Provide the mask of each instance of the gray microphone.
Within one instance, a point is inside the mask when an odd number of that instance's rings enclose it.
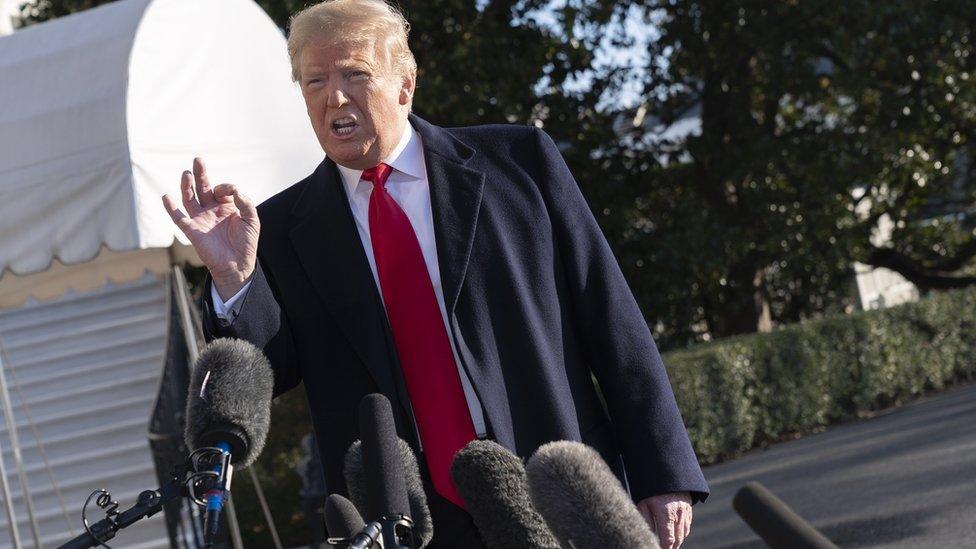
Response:
[[[658,540],[612,471],[595,450],[579,442],[560,441],[542,445],[528,461],[526,468],[531,499],[555,535],[564,546],[579,549],[611,549],[660,548]]]
[[[191,375],[186,411],[185,441],[191,451],[203,447],[216,446],[222,442],[229,444],[233,464],[243,468],[253,463],[263,449],[270,425],[270,407],[274,384],[272,367],[262,351],[247,341],[229,338],[215,339],[202,350]]]
[[[482,538],[489,548],[559,549],[560,545],[530,501],[526,480],[526,472],[520,459],[499,444],[484,439],[471,442],[457,453],[451,466],[451,477],[476,525]]]
[[[419,465],[416,457],[409,444],[397,437],[397,450],[402,463],[410,511],[410,516],[413,521],[413,533],[415,542],[419,548],[425,548],[433,538],[433,527],[431,515],[420,474]],[[361,442],[357,440],[351,445],[346,454],[344,462],[344,475],[350,498],[359,510],[366,510],[366,481]]]
[[[232,466],[246,467],[254,462],[264,446],[270,423],[270,403],[272,398],[274,382],[272,367],[262,351],[246,341],[234,339],[217,339],[206,346],[201,353],[191,374],[186,410],[185,442],[191,451],[211,447],[220,449],[221,460],[214,470],[219,481],[205,496],[207,504],[204,520],[204,541],[206,547],[212,547],[217,534],[219,517],[230,489]]]

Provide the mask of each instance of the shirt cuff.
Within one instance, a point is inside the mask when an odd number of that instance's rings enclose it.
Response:
[[[239,314],[243,302],[243,298],[253,281],[248,281],[240,290],[226,301],[223,301],[213,285],[211,283],[211,296],[214,313],[217,318],[228,323],[232,323]]]

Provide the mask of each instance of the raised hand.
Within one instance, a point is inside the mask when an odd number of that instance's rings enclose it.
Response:
[[[260,224],[255,205],[232,184],[211,185],[202,158],[194,158],[193,171],[184,171],[181,180],[182,203],[185,213],[168,194],[162,196],[164,206],[172,219],[190,241],[202,261],[210,272],[214,286],[221,298],[227,300],[239,291],[249,280],[255,268]]]

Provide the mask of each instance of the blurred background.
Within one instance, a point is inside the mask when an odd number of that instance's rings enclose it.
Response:
[[[959,0],[609,1],[404,0],[399,3],[411,25],[410,43],[419,67],[414,111],[434,124],[452,126],[494,123],[529,124],[545,129],[558,144],[611,245],[663,353],[689,431],[703,464],[715,463],[846,420],[858,419],[972,379],[976,372],[976,289],[976,134],[976,3]],[[263,483],[283,546],[307,545],[317,533],[310,515],[326,491],[316,479],[303,391],[294,391],[274,404],[272,438],[255,470]],[[4,0],[0,28],[12,38],[44,22],[108,3],[95,0]],[[247,547],[276,546],[244,474],[234,487]],[[748,546],[751,538],[730,526],[709,532],[707,508],[727,507],[718,492],[701,510],[688,547]],[[256,3],[284,34],[290,16],[307,2],[263,0]],[[898,545],[923,534],[884,538],[848,538],[849,546]],[[190,291],[198,291],[200,268],[188,268]],[[782,486],[802,500],[807,491]],[[953,455],[976,446],[970,438]],[[962,419],[976,420],[971,406]]]

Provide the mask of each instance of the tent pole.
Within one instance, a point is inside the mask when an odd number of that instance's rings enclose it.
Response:
[[[0,398],[2,402],[11,447],[26,507],[34,541],[35,549],[42,549],[41,539],[34,511],[33,503],[26,477],[14,419],[12,405],[6,383],[2,353],[0,353]],[[8,509],[12,509],[13,501],[8,499]],[[9,497],[6,493],[4,497]]]

